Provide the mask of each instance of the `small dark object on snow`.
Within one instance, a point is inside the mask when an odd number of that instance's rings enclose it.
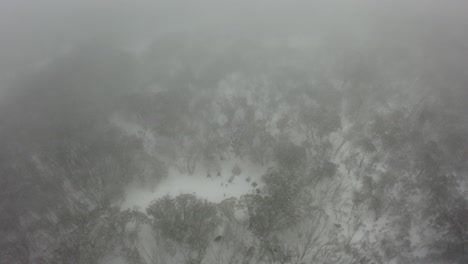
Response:
[[[232,170],[232,174],[236,176],[240,175],[242,172],[241,168],[236,164],[235,164]]]
[[[222,237],[220,234],[219,236],[218,236],[213,240],[216,242],[217,242],[221,241]]]
[[[252,185],[254,188],[258,186],[259,185],[255,182],[253,182]]]

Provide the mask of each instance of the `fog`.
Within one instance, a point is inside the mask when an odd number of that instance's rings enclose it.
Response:
[[[359,0],[308,1],[296,0],[132,0],[46,0],[26,1],[2,0],[0,10],[0,263],[63,263],[196,264],[415,263],[468,263],[468,32],[468,1],[408,0],[383,1]]]

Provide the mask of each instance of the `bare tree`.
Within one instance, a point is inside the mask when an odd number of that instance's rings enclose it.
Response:
[[[154,227],[161,231],[162,235],[176,244],[181,252],[185,257],[187,263],[201,263],[205,255],[208,246],[211,240],[212,233],[220,221],[216,206],[208,201],[199,199],[195,196],[190,194],[184,194],[173,198],[166,196],[156,201],[149,206],[147,210],[148,214],[154,217]]]

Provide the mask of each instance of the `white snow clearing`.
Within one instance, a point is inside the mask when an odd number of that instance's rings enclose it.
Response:
[[[154,191],[133,187],[129,188],[126,193],[126,199],[121,205],[122,210],[131,209],[145,210],[151,202],[166,195],[175,196],[182,194],[194,194],[209,201],[218,203],[225,199],[233,197],[239,197],[245,194],[253,193],[262,186],[261,177],[266,171],[268,167],[256,165],[250,162],[237,159],[225,160],[220,165],[221,169],[219,174],[215,172],[208,173],[206,169],[200,166],[195,171],[193,175],[189,175],[186,173],[181,173],[175,168],[170,168],[168,172],[168,177],[158,184]],[[232,169],[237,164],[241,169],[241,173],[237,176],[233,174]]]

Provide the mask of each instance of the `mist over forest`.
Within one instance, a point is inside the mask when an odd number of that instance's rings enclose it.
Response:
[[[0,264],[417,264],[468,264],[468,30],[468,4],[463,1],[408,0],[382,1],[360,0],[307,1],[257,0],[136,0],[132,1],[50,0],[25,1],[3,0],[0,4]]]

